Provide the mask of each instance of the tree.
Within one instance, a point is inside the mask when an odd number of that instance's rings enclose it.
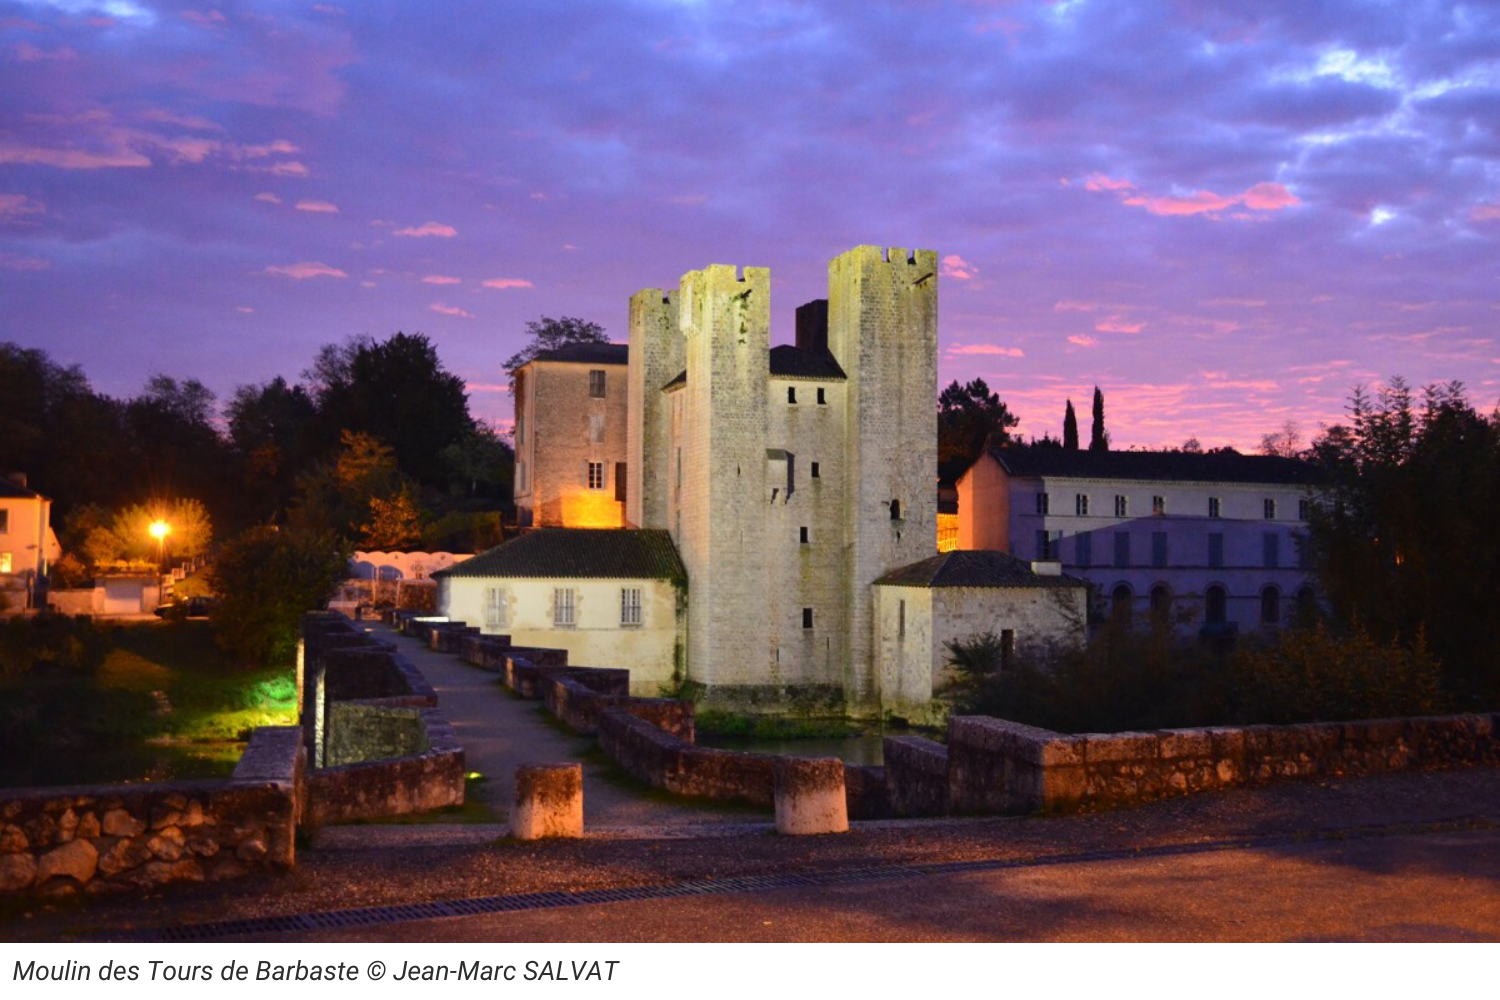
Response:
[[[1079,450],[1079,434],[1076,413],[1070,399],[1067,400],[1063,428],[1063,449],[1068,450]]]
[[[444,450],[441,456],[449,478],[450,491],[469,497],[488,495],[507,503],[510,498],[514,467],[514,450],[493,429],[485,425],[476,425],[473,431]]]
[[[1500,704],[1500,645],[1494,643],[1490,624],[1494,594],[1500,593],[1500,521],[1490,515],[1500,491],[1500,414],[1481,415],[1471,407],[1459,382],[1424,388],[1420,407],[1406,381],[1393,378],[1372,397],[1362,386],[1355,389],[1349,402],[1350,424],[1328,428],[1311,449],[1326,478],[1327,487],[1311,508],[1308,539],[1316,571],[1337,623],[1361,623],[1378,643],[1395,642],[1410,649],[1423,639],[1443,668],[1444,686],[1462,709]]]
[[[221,646],[247,666],[280,666],[292,663],[302,614],[324,607],[348,573],[349,551],[334,535],[259,527],[244,532],[223,546],[211,570],[213,585],[221,600],[215,618],[217,639]]]
[[[977,378],[963,386],[956,380],[943,390],[938,399],[938,447],[939,479],[948,483],[956,480],[979,455],[988,438],[998,444],[1010,441],[1009,430],[1019,424],[1019,419],[1011,414],[1006,406],[981,378]]]
[[[124,558],[140,561],[155,562],[162,551],[172,558],[189,558],[201,555],[207,551],[212,538],[211,522],[206,506],[194,499],[179,499],[146,504],[133,505],[115,513],[110,528],[119,543],[119,550]],[[151,533],[151,526],[159,521],[168,525],[168,533],[160,543]]]
[[[325,345],[304,375],[312,384],[325,449],[345,431],[364,433],[389,444],[401,470],[421,483],[438,484],[443,474],[440,452],[472,431],[464,380],[444,369],[432,343],[425,335],[397,333],[381,343],[367,337],[352,338],[341,345]]]
[[[404,549],[420,538],[422,533],[421,515],[407,488],[385,498],[372,496],[369,500],[369,516],[366,522],[359,527],[361,549],[377,551],[392,551]]]
[[[1303,453],[1301,428],[1294,420],[1288,420],[1277,430],[1263,435],[1260,442],[1260,452],[1264,455],[1291,458],[1301,457]]]
[[[341,449],[336,455],[318,464],[298,480],[299,496],[289,512],[289,523],[304,533],[328,533],[348,541],[359,540],[368,534],[373,500],[388,502],[404,494],[410,499],[411,482],[397,465],[393,449],[367,433],[345,431],[341,436]]]
[[[1096,386],[1094,390],[1093,407],[1093,419],[1089,451],[1109,451],[1109,436],[1105,428],[1104,398],[1101,390]]]
[[[1186,439],[1181,446],[1180,450],[1185,453],[1196,454],[1201,454],[1204,450],[1199,440],[1195,435]]]
[[[290,386],[283,377],[278,376],[264,384],[239,386],[226,408],[229,442],[239,468],[241,484],[240,509],[250,518],[260,521],[274,520],[289,504],[295,489],[297,472],[316,457],[315,426],[317,411],[313,398],[301,385]]]
[[[598,324],[575,317],[554,318],[544,316],[526,324],[526,331],[530,341],[527,346],[514,354],[503,363],[503,368],[512,373],[535,358],[538,354],[572,344],[609,343],[608,337],[603,327]]]

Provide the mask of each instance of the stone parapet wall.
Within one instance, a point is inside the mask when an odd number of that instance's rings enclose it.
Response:
[[[939,816],[948,813],[949,756],[947,747],[936,741],[920,737],[886,737],[883,742],[884,780],[890,814],[896,817]]]
[[[308,778],[304,822],[311,827],[420,812],[464,804],[465,756],[451,725],[434,709],[407,710],[376,707],[380,712],[408,712],[419,727],[423,749],[410,748],[399,756],[329,767],[312,771]]]
[[[768,807],[774,804],[774,766],[777,756],[696,747],[621,708],[609,708],[601,714],[597,731],[601,748],[631,775],[651,785],[677,794],[722,800],[741,801]]]
[[[420,708],[388,705],[378,701],[330,701],[327,707],[325,719],[324,767],[329,768],[350,764],[381,760],[424,753],[429,747]]]
[[[978,717],[956,717],[949,724],[949,792],[952,811],[961,813],[1063,811],[1116,807],[1154,799],[1281,780],[1353,776],[1401,770],[1500,764],[1499,715],[1459,715],[1279,726],[1224,727],[1132,733],[1065,735],[1005,721]]]
[[[174,882],[229,879],[253,872],[289,869],[295,863],[295,835],[305,757],[297,727],[264,727],[255,730],[238,768],[229,780],[27,789],[0,792],[0,893],[54,895],[93,894],[148,889]]]

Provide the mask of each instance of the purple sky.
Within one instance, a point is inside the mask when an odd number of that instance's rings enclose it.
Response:
[[[1416,383],[1461,378],[1483,409],[1500,399],[1500,7],[1493,3],[1194,0],[925,3],[504,2],[183,4],[153,0],[0,0],[0,336],[83,365],[99,391],[132,395],[153,372],[200,377],[218,392],[305,368],[319,345],[355,334],[426,333],[469,386],[476,415],[510,420],[500,361],[522,344],[525,321],[544,315],[582,315],[625,339],[628,295],[712,262],[772,267],[774,342],[790,340],[794,306],[824,293],[827,258],[859,243],[930,247],[941,254],[940,379],[985,377],[1022,419],[1023,434],[1059,433],[1066,396],[1086,419],[1093,384],[1102,385],[1116,445],[1254,444],[1289,418],[1311,433],[1340,414],[1350,387],[1402,373]]]

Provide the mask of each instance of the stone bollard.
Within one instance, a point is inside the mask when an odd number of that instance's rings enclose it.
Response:
[[[551,837],[574,838],[583,835],[583,788],[581,763],[567,764],[534,764],[518,766],[515,778],[515,796],[510,818],[511,835],[520,840],[533,840]]]
[[[808,758],[780,757],[775,762],[775,825],[778,833],[789,835],[803,835],[847,832],[849,828],[843,762],[836,758]]]

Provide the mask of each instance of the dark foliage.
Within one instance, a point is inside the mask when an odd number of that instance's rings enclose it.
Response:
[[[981,453],[987,438],[998,444],[1009,441],[1009,430],[1019,424],[1019,418],[1011,414],[1007,407],[982,379],[976,378],[964,386],[955,381],[942,391],[938,400],[938,448],[939,480],[945,482],[955,482]]]
[[[219,644],[243,664],[254,666],[280,666],[292,662],[301,616],[308,611],[324,607],[346,575],[350,550],[333,534],[256,528],[242,533],[223,547],[211,571],[220,602],[215,617]]]

